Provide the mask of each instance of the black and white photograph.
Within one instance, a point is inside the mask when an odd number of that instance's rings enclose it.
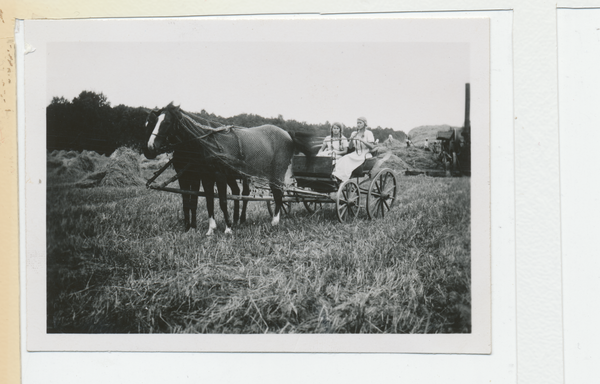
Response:
[[[489,20],[485,18],[419,18],[363,15],[338,17],[221,17],[121,20],[29,20],[25,22],[25,124],[27,267],[27,348],[33,351],[64,351],[349,352],[491,353],[490,223],[490,73]]]

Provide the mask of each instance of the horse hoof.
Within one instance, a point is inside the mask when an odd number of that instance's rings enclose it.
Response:
[[[271,222],[272,227],[273,226],[277,226],[279,224],[280,218],[280,213],[277,213],[277,215],[273,216],[273,218]]]
[[[224,232],[226,235],[231,235],[232,233],[232,232],[231,228],[227,227]]]

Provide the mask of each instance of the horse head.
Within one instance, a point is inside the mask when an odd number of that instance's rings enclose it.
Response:
[[[156,157],[156,155],[164,151],[167,145],[172,144],[176,123],[180,115],[180,107],[170,103],[167,107],[150,111],[147,117],[145,126],[148,139],[147,145],[144,150],[144,154],[147,158],[152,159]]]

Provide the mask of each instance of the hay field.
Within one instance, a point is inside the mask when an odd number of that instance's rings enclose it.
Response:
[[[210,238],[204,235],[207,229],[205,202],[200,198],[198,230],[185,233],[182,225],[181,196],[174,194],[150,190],[138,184],[139,178],[147,178],[166,161],[165,156],[151,162],[125,152],[110,158],[99,156],[91,159],[95,166],[73,172],[49,172],[64,165],[65,155],[48,154],[47,227],[47,331],[52,333],[462,333],[471,331],[470,180],[466,178],[399,177],[399,192],[397,204],[386,218],[370,221],[363,211],[354,223],[339,224],[333,204],[322,210],[310,215],[301,204],[295,204],[290,215],[282,218],[279,227],[272,227],[265,202],[250,202],[247,223],[234,229],[234,235],[224,235],[222,214],[217,210],[218,233]],[[118,185],[103,185],[101,180],[123,171]],[[81,181],[101,179],[96,185],[83,188]]]

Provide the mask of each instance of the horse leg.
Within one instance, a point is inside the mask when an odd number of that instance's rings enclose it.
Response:
[[[190,222],[190,213],[191,209],[190,202],[191,204],[190,195],[184,193],[182,196],[185,232],[189,231],[190,227],[191,227]],[[188,177],[188,173],[184,172],[179,179],[179,183],[180,189],[185,190],[189,190],[190,188]]]
[[[249,182],[247,178],[243,178],[242,180],[243,182],[243,186],[242,195],[245,196],[249,196],[250,192]],[[248,202],[248,200],[244,200],[242,204],[242,211],[240,219],[240,224],[243,224],[246,220],[246,210]]]
[[[185,232],[189,231],[190,227],[191,227],[190,222],[190,218],[189,211],[190,213],[189,204],[189,200],[190,196],[186,194],[182,194],[183,206],[184,219],[183,220],[184,222]],[[180,188],[185,190],[185,188],[183,188],[180,184]]]
[[[214,218],[214,186],[215,180],[211,177],[203,177],[202,182],[203,188],[206,195],[206,203],[208,215],[209,227],[208,231],[205,235],[210,236],[214,233],[213,232],[217,227]]]
[[[278,225],[280,216],[280,210],[282,206],[283,192],[280,187],[279,187],[275,185],[271,185],[271,188],[275,203],[275,208],[271,225],[274,226]]]
[[[190,227],[196,229],[197,227],[197,213],[198,199],[198,195],[190,195],[190,201],[189,205],[191,212],[191,218]],[[199,192],[201,182],[200,175],[194,172],[194,177],[190,184],[190,190],[195,192]]]
[[[227,183],[226,179],[224,175],[220,174],[217,178],[217,187],[219,198],[219,204],[221,209],[223,213],[226,224],[225,234],[231,234],[231,230],[232,224],[229,217],[228,213],[227,200]]]
[[[227,183],[232,191],[232,195],[238,196],[240,194],[240,190],[236,179],[232,176],[228,176],[227,179]],[[237,224],[239,219],[239,200],[234,200],[233,226]]]

